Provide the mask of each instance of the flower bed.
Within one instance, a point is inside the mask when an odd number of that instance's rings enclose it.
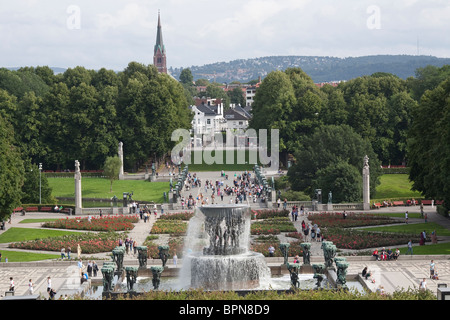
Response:
[[[160,219],[165,220],[180,220],[187,221],[191,219],[194,215],[194,213],[192,212],[182,212],[178,213],[175,213],[165,214],[160,217]]]
[[[286,217],[279,217],[275,218],[271,218],[260,221],[255,222],[251,224],[251,235],[272,234],[279,234],[282,232],[293,232],[297,231],[295,227],[291,221]]]
[[[337,213],[324,212],[320,213],[312,213],[308,214],[308,220],[313,224],[317,224],[322,228],[327,227],[331,228],[336,227],[345,228],[360,227],[378,225],[386,224],[401,223],[402,221],[386,216],[382,215],[372,214],[347,213],[347,217],[344,219],[343,213]]]
[[[186,222],[178,220],[164,220],[158,219],[153,225],[150,233],[153,234],[169,234],[178,236],[183,235],[186,233],[188,224]]]
[[[55,221],[47,222],[43,223],[42,227],[50,228],[65,229],[81,230],[94,231],[125,231],[133,229],[134,227],[133,223],[137,223],[139,220],[139,216],[135,215],[117,215],[119,216],[114,216],[92,217],[90,222],[88,218],[80,218],[82,217],[60,219]]]
[[[72,251],[72,254],[76,254],[78,243],[80,245],[82,252],[91,254],[112,251],[118,244],[118,239],[124,237],[124,235],[111,232],[105,233],[81,233],[78,235],[67,235],[59,237],[55,237],[44,239],[40,239],[14,243],[9,244],[9,248],[25,249],[30,250],[53,251],[61,252],[61,248],[65,248],[67,253],[67,248],[70,247]]]
[[[340,249],[351,249],[355,250],[371,248],[392,247],[402,244],[407,244],[410,239],[414,239],[414,235],[376,232],[371,232],[352,230],[348,230],[341,228],[331,228],[324,231],[324,237],[327,241],[331,241]]]
[[[289,217],[289,211],[287,210],[282,209],[278,210],[274,209],[256,210],[251,209],[251,217],[253,220],[258,219],[265,219],[279,217]]]

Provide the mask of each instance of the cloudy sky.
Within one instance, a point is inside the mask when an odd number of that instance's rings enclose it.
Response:
[[[216,62],[276,55],[289,55],[349,57],[378,54],[418,54],[450,58],[450,0],[208,0],[18,0],[12,1],[0,0],[0,67],[34,66],[69,67],[82,66],[92,69],[105,68],[119,71],[124,69],[131,60],[152,65],[158,13],[160,9],[169,67],[188,67]]]

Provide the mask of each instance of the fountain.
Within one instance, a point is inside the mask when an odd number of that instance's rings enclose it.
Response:
[[[251,289],[259,287],[261,279],[270,279],[270,271],[265,262],[263,254],[249,251],[250,221],[250,211],[248,206],[240,205],[208,205],[197,208],[197,223],[193,223],[197,227],[188,232],[187,238],[194,241],[186,241],[188,247],[186,251],[181,273],[182,280],[191,281],[187,285],[192,288],[202,288],[210,290],[230,290]],[[201,243],[197,245],[199,239]]]

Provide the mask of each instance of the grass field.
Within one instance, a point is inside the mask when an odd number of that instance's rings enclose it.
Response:
[[[161,204],[164,200],[164,191],[169,195],[170,187],[170,182],[150,182],[142,180],[117,180],[113,182],[112,192],[110,192],[110,182],[108,179],[98,178],[86,178],[81,180],[82,192],[82,198],[110,199],[114,196],[121,200],[124,192],[133,192],[133,199],[139,201],[154,201]],[[52,189],[52,195],[55,197],[69,197],[74,198],[75,189],[73,178],[48,178],[49,184]]]
[[[18,242],[23,241],[41,239],[74,234],[80,234],[77,232],[64,231],[56,230],[41,229],[27,228],[20,228],[12,227],[0,235],[0,243]]]
[[[434,230],[438,236],[450,236],[450,230],[443,227],[438,224],[431,222],[427,223],[419,223],[399,224],[390,226],[374,227],[368,228],[364,228],[365,231],[373,231],[388,232],[401,233],[416,234],[418,237],[420,233],[425,230],[427,235],[430,235]]]
[[[412,182],[410,182],[407,174],[385,174],[380,177],[380,185],[376,188],[376,193],[373,198],[382,201],[382,200],[397,199],[405,199],[418,198],[422,197],[421,193],[411,190],[412,186]]]
[[[8,262],[26,262],[39,261],[51,259],[56,259],[60,258],[60,255],[54,254],[35,253],[23,251],[18,251],[2,250],[2,261],[0,262],[5,262],[6,258],[8,259]]]

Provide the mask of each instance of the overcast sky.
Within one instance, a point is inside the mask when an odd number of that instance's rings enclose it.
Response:
[[[146,64],[153,64],[153,48],[156,38],[157,17],[160,10],[168,63],[169,67],[188,67],[216,62],[276,55],[288,55],[350,57],[380,54],[418,54],[450,58],[450,0],[237,0],[17,0],[11,1],[0,0],[0,67],[36,66],[67,67],[83,66],[90,69],[104,68],[122,71],[131,60]]]

